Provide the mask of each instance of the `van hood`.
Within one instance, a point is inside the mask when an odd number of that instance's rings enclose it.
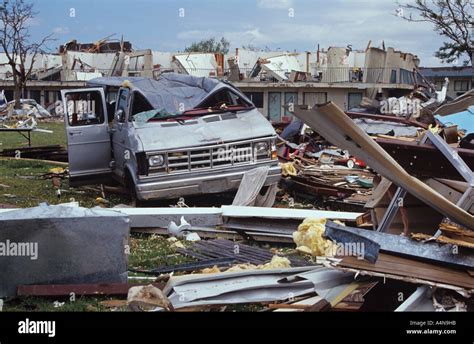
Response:
[[[143,146],[143,151],[152,151],[171,150],[183,148],[202,146],[211,144],[224,143],[255,138],[275,136],[275,131],[271,124],[255,109],[235,114],[215,114],[191,119],[181,124],[175,121],[168,122],[162,121],[153,121],[145,123],[140,123],[134,122],[137,134]]]

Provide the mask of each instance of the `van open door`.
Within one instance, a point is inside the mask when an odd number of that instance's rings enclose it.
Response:
[[[89,88],[87,89],[62,90],[61,93],[63,103],[68,147],[68,153],[70,180],[70,185],[74,186],[99,183],[110,180],[112,171],[111,166],[112,157],[110,136],[108,122],[108,117],[103,88]]]

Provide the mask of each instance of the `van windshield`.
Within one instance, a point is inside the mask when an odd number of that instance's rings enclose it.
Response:
[[[173,119],[182,119],[188,117],[195,117],[202,116],[214,113],[235,112],[247,110],[255,107],[250,103],[238,95],[227,88],[223,88],[208,97],[200,104],[195,108],[179,112],[171,113],[163,109],[157,109],[145,111],[138,113],[133,116],[133,121],[144,123],[151,121],[157,121]]]

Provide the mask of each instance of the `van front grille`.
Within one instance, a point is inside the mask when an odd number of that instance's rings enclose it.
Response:
[[[198,171],[220,167],[224,167],[244,165],[248,165],[255,162],[255,157],[251,141],[246,143],[232,144],[227,144],[204,148],[199,148],[182,151],[168,152],[167,155],[167,159],[168,173],[184,171]]]

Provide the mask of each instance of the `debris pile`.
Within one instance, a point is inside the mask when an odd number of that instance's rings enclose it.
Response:
[[[267,207],[233,205],[209,208],[190,207],[85,209],[72,206],[43,206],[31,209],[0,209],[0,254],[6,256],[12,252],[11,241],[39,242],[38,264],[9,258],[0,260],[2,271],[16,275],[0,291],[2,297],[47,296],[64,296],[73,289],[80,295],[98,294],[121,297],[121,302],[108,302],[135,311],[234,311],[236,307],[251,306],[266,312],[333,311],[472,311],[474,287],[474,196],[473,149],[460,147],[470,130],[463,121],[452,133],[443,121],[427,124],[410,119],[372,114],[345,113],[332,103],[312,108],[298,106],[293,113],[314,131],[297,144],[283,139],[280,152],[285,192],[302,197],[318,197],[323,199],[324,209],[296,209],[295,205]],[[166,256],[166,263],[146,268],[127,265],[128,232],[170,236],[165,241],[172,253]],[[359,211],[345,212],[326,209],[330,202],[357,204]],[[471,111],[463,96],[456,111]],[[58,178],[66,170],[58,169],[45,176]],[[183,258],[185,262],[171,263],[171,256]],[[393,297],[393,290],[403,294],[403,298]],[[451,107],[447,102],[441,109]]]

